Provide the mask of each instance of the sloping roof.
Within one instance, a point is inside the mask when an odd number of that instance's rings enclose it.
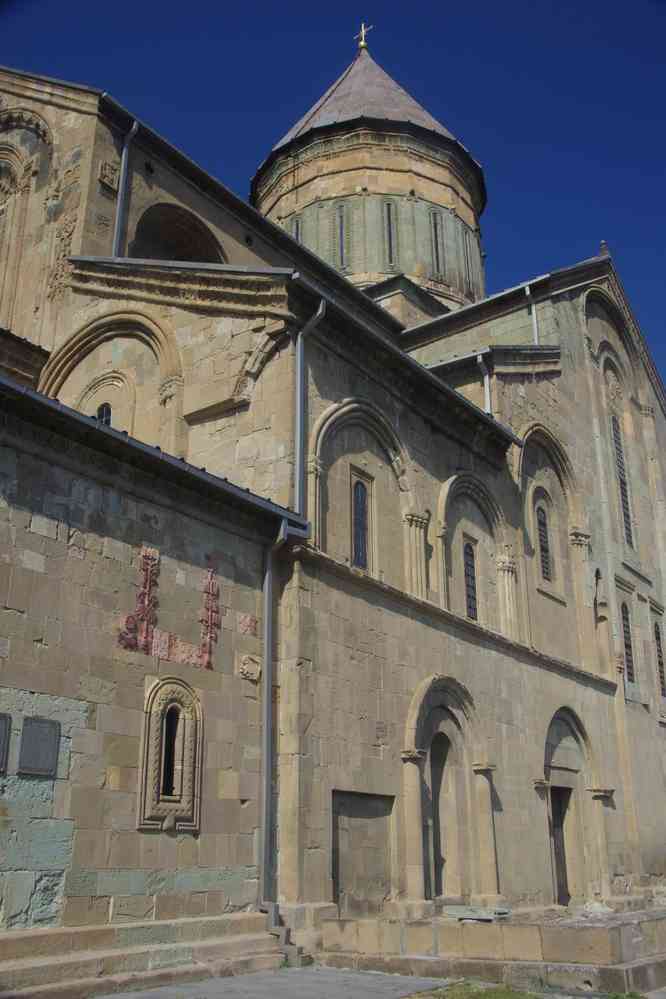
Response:
[[[368,119],[407,123],[426,129],[452,141],[458,141],[446,128],[433,117],[374,61],[366,49],[360,49],[352,63],[316,103],[275,146],[273,150],[278,150],[313,129],[359,119]]]

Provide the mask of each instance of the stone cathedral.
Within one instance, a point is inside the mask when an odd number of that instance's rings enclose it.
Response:
[[[578,964],[595,989],[640,987],[631,964],[666,950],[666,788],[666,398],[664,387],[604,242],[597,255],[551,271],[488,297],[480,232],[487,197],[483,170],[469,150],[376,63],[362,35],[354,62],[267,155],[252,180],[247,204],[103,91],[8,69],[0,78],[0,996],[51,996],[53,981],[71,982],[56,994],[81,997],[121,987],[271,967],[308,954],[335,964],[399,968],[417,960],[507,978],[528,961],[548,965],[551,985]],[[641,953],[607,927],[586,951],[566,919],[641,912]],[[494,923],[462,923],[455,913],[486,914]]]

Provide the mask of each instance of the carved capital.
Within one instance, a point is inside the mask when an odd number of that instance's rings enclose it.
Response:
[[[427,755],[425,750],[413,748],[403,749],[401,753],[401,759],[403,763],[413,763],[419,765],[424,761]]]
[[[598,800],[611,801],[616,789],[607,787],[586,787],[586,791],[590,794],[593,799]]]
[[[160,384],[159,391],[159,400],[160,404],[166,406],[177,393],[179,392],[183,385],[183,380],[181,376],[175,375],[167,378]]]
[[[421,530],[425,530],[428,524],[428,518],[424,516],[413,513],[406,513],[404,516],[405,522],[411,527],[415,527]]]
[[[490,777],[497,769],[496,765],[488,762],[472,763],[472,770],[475,774]]]
[[[569,540],[571,545],[575,547],[589,547],[591,540],[591,534],[577,527],[572,527],[569,533]]]
[[[497,570],[505,573],[509,575],[516,575],[517,569],[515,559],[510,555],[502,555],[497,558],[496,562]]]

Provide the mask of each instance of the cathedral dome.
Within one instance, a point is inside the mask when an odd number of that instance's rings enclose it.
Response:
[[[360,286],[369,286],[402,272],[452,308],[476,300],[484,295],[484,280],[479,235],[479,218],[485,206],[486,195],[482,169],[462,144],[377,64],[363,44],[350,66],[275,146],[252,180],[251,203]]]

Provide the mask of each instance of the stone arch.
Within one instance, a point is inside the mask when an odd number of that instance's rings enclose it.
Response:
[[[393,428],[378,408],[366,400],[352,397],[331,405],[316,421],[310,434],[308,472],[308,501],[309,517],[314,526],[315,544],[322,545],[322,480],[324,447],[334,434],[346,427],[357,425],[367,430],[377,441],[386,454],[398,487],[400,503],[403,517],[415,513],[417,504],[408,473],[408,461],[403,447]]]
[[[512,539],[504,512],[483,481],[472,473],[465,472],[452,475],[443,485],[438,500],[438,522],[440,526],[440,556],[441,590],[444,606],[463,614],[465,605],[465,588],[461,573],[460,559],[456,553],[456,538],[460,539],[459,522],[454,519],[454,504],[461,499],[469,499],[472,505],[467,510],[467,517],[477,521],[476,528],[467,539],[474,547],[477,578],[484,580],[484,587],[478,589],[478,622],[492,630],[501,631],[509,637],[517,637],[519,626],[515,589],[516,573]]]
[[[31,131],[48,147],[53,148],[53,137],[51,129],[45,118],[33,110],[19,107],[11,107],[0,110],[0,132],[9,131],[15,129],[22,129]]]
[[[546,831],[549,839],[553,892],[553,901],[567,905],[571,899],[579,900],[604,894],[608,889],[608,863],[602,803],[608,800],[608,790],[599,788],[597,762],[589,736],[577,713],[570,707],[562,706],[552,715],[545,732],[543,756],[543,786],[546,809]]]
[[[164,677],[153,684],[146,695],[140,767],[140,781],[139,810],[137,826],[140,830],[185,832],[198,833],[200,826],[203,736],[203,717],[200,700],[192,687],[178,677]],[[171,733],[178,741],[178,761],[175,768],[174,786],[165,793],[163,779],[168,737]],[[177,724],[173,733],[166,732],[169,712],[177,712]]]
[[[96,395],[103,394],[107,388],[121,394],[128,416],[122,426],[131,435],[133,434],[136,402],[136,386],[134,380],[125,373],[117,370],[113,370],[104,373],[92,379],[80,394],[76,402],[76,409],[84,413],[91,401]],[[99,401],[109,401],[103,399]]]
[[[641,363],[639,351],[628,327],[626,318],[615,299],[603,288],[598,286],[593,286],[584,295],[582,304],[585,321],[587,328],[592,317],[590,313],[595,304],[606,314],[610,324],[616,332],[619,340],[624,348],[631,370],[631,375],[626,379],[631,388],[632,392],[636,390],[637,377],[641,367]],[[604,347],[610,347],[617,359],[617,350],[603,338],[596,349],[596,360],[599,361]],[[624,366],[620,363],[622,371]]]
[[[409,899],[421,900],[445,893],[465,900],[477,892],[495,896],[499,890],[492,800],[491,767],[479,730],[473,698],[465,686],[455,678],[440,674],[428,677],[419,684],[411,700],[405,724],[403,759],[403,809],[406,888]],[[447,801],[443,808],[441,794],[446,786]],[[443,822],[448,830],[442,837]]]
[[[127,252],[130,258],[167,260],[200,263],[215,263],[222,264],[226,262],[226,256],[217,239],[206,225],[192,212],[179,205],[168,203],[156,203],[145,210],[138,221],[133,239]]]
[[[0,326],[11,328],[13,324],[14,309],[19,287],[21,264],[30,191],[33,161],[25,157],[11,144],[0,141]]]
[[[119,311],[97,318],[84,325],[53,353],[41,372],[38,390],[57,399],[67,380],[81,362],[100,345],[117,337],[133,338],[145,344],[156,358],[159,372],[159,402],[163,410],[160,420],[160,441],[149,441],[160,444],[165,450],[178,455],[184,453],[185,441],[185,429],[182,414],[183,377],[179,352],[174,337],[145,313]]]

